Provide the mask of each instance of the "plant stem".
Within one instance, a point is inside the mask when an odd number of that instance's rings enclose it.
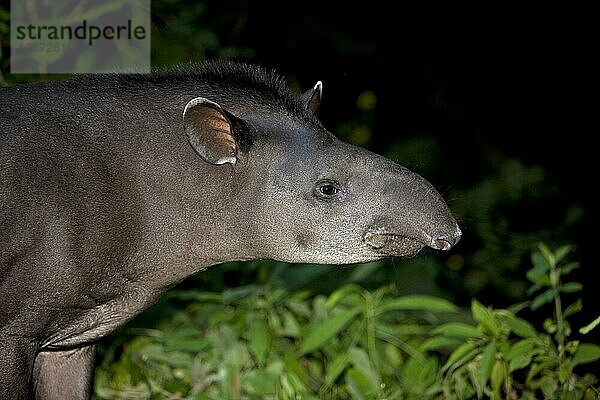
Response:
[[[562,347],[564,348],[565,337],[564,324],[564,320],[562,310],[561,301],[559,293],[557,288],[557,292],[554,297],[557,328],[557,340],[559,344],[559,348]]]
[[[557,329],[555,338],[557,342],[559,359],[558,357],[559,371],[562,367],[564,362],[565,350],[565,342],[566,338],[565,331],[565,326],[560,295],[561,280],[560,278],[561,274],[560,270],[555,263],[551,263],[551,274],[555,274],[556,279],[551,279],[555,292],[554,297],[555,313]]]
[[[376,361],[377,353],[376,355],[375,340],[376,340],[375,335],[375,308],[373,302],[373,298],[371,294],[365,291],[363,295],[365,300],[365,310],[367,326],[367,348],[369,356],[371,360]]]

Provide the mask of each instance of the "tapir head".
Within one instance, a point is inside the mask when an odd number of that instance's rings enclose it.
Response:
[[[225,100],[218,102],[201,97],[193,99],[186,105],[183,116],[185,132],[192,147],[204,161],[224,169],[231,205],[236,215],[226,223],[244,234],[243,248],[247,258],[269,258],[287,262],[342,264],[372,261],[388,256],[407,257],[413,256],[426,246],[443,251],[451,249],[461,237],[461,231],[443,199],[430,183],[416,173],[381,156],[341,141],[322,127],[315,115],[322,96],[321,82],[302,96],[274,93],[258,105]]]

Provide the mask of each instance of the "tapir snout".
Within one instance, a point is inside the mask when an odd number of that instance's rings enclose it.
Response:
[[[454,217],[438,191],[424,178],[408,169],[389,160],[381,158],[377,160],[383,164],[392,164],[380,168],[388,172],[383,177],[379,176],[383,194],[377,198],[381,204],[375,214],[373,223],[369,225],[364,234],[364,241],[376,251],[386,256],[410,257],[414,255],[426,246],[438,250],[448,251],[457,244],[461,237],[462,233]]]

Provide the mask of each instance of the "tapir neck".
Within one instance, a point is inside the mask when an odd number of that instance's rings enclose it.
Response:
[[[229,165],[211,165],[202,160],[191,148],[182,134],[179,139],[161,143],[161,156],[154,156],[152,148],[148,147],[146,151],[150,153],[137,168],[136,178],[141,200],[140,206],[143,211],[143,236],[141,252],[153,254],[148,259],[148,272],[155,276],[154,281],[161,286],[170,286],[209,266],[228,261],[252,259],[244,243],[244,238],[235,222],[237,216],[241,211],[235,200],[234,179],[233,167]],[[164,136],[177,136],[177,123]]]

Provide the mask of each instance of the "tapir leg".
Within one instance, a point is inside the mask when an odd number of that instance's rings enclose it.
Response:
[[[91,397],[94,373],[94,365],[96,350],[96,345],[91,345],[86,347],[65,351],[45,351],[38,353],[35,359],[34,369],[33,373],[36,399],[52,400],[55,399],[88,399]]]
[[[0,338],[0,400],[23,400],[29,398],[30,390],[29,384],[32,372],[36,350],[34,345],[16,340],[6,340],[9,338]]]

